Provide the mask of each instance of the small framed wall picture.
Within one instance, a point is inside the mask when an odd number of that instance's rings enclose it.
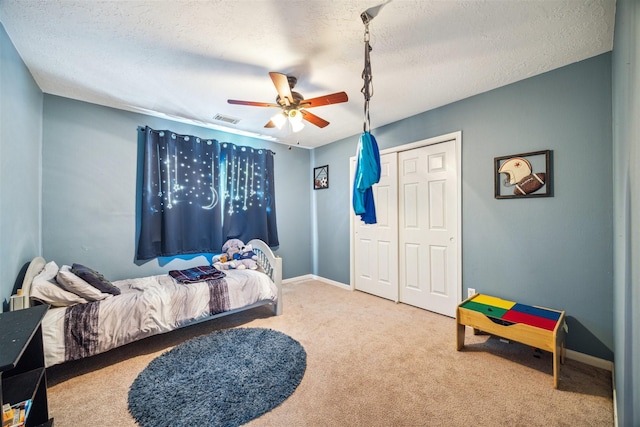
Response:
[[[552,197],[552,154],[551,150],[539,151],[498,157],[494,158],[494,190],[496,199],[530,198],[541,197]]]
[[[324,189],[329,188],[329,165],[317,167],[313,169],[313,180],[314,190]]]

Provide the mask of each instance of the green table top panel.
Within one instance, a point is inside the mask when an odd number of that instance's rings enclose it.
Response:
[[[493,306],[477,303],[471,300],[462,304],[460,307],[471,310],[475,311],[480,312],[488,316],[498,318],[500,318],[509,310]]]

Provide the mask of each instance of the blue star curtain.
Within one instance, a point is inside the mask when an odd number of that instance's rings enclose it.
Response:
[[[379,149],[375,137],[368,132],[363,132],[359,139],[357,162],[354,178],[352,203],[355,214],[359,215],[365,224],[373,224],[377,223],[372,186],[379,181],[381,172]]]
[[[162,256],[202,253],[219,253],[223,244],[229,239],[236,238],[246,242],[254,238],[262,239],[270,246],[279,246],[276,221],[274,174],[274,153],[270,150],[241,146],[188,135],[180,135],[168,130],[159,131],[144,127],[144,163],[143,167],[140,235],[138,242],[137,259],[144,260]]]

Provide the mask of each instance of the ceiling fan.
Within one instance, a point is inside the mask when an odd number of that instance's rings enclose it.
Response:
[[[329,122],[310,112],[306,109],[327,105],[340,103],[348,101],[348,95],[344,92],[340,92],[313,98],[305,99],[300,93],[292,91],[297,81],[296,77],[290,76],[281,73],[271,72],[269,74],[277,91],[276,103],[270,103],[246,101],[228,99],[228,103],[232,104],[265,107],[271,107],[282,108],[281,112],[273,116],[269,122],[265,125],[266,128],[281,127],[285,124],[288,118],[294,132],[300,131],[304,126],[301,120],[305,120],[321,128],[327,127]]]

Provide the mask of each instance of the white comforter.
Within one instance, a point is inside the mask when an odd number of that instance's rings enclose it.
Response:
[[[67,361],[100,353],[145,337],[174,330],[192,321],[210,316],[220,311],[234,310],[263,301],[275,302],[277,298],[277,287],[266,274],[252,270],[227,270],[225,279],[226,289],[215,287],[215,293],[211,283],[203,282],[182,285],[167,275],[163,275],[117,281],[112,283],[121,289],[121,294],[98,302],[70,307],[51,308],[42,321],[43,342],[46,367]],[[218,300],[224,300],[220,309],[212,309]],[[82,349],[81,355],[71,347],[78,346],[77,341]],[[73,346],[68,343],[74,341]]]

